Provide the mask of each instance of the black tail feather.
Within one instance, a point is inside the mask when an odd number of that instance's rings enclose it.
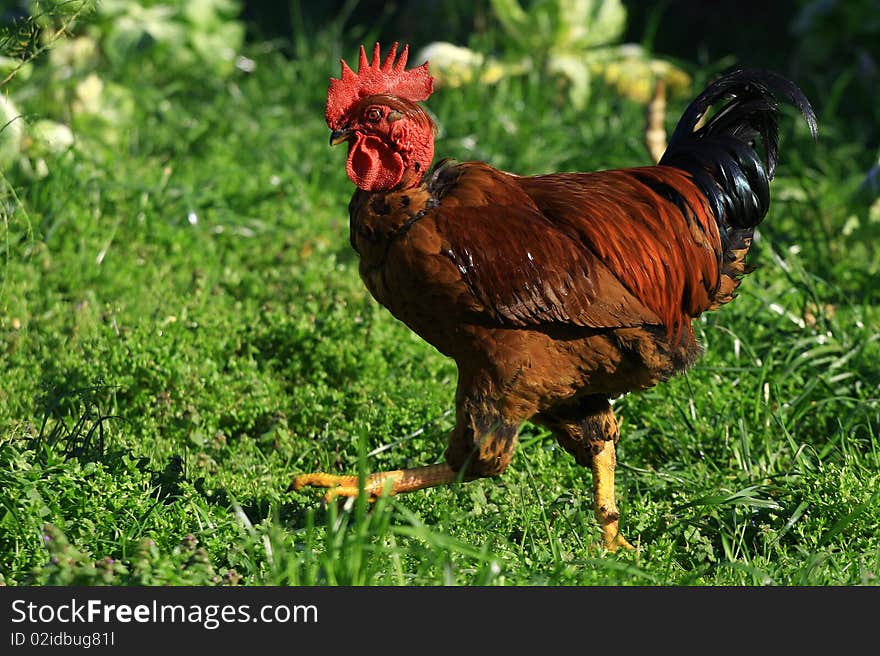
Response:
[[[707,87],[686,109],[675,130],[660,164],[677,167],[690,172],[709,201],[722,232],[732,229],[750,229],[762,221],[769,207],[769,183],[774,176],[778,155],[778,103],[774,92],[783,96],[801,111],[815,139],[817,132],[817,120],[809,102],[800,89],[783,77],[767,71],[741,68],[724,76]],[[720,102],[726,102],[702,127],[694,129],[709,107]],[[755,149],[758,136],[765,152],[762,159]]]

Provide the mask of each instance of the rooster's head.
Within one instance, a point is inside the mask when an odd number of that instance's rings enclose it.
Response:
[[[348,142],[349,148],[346,168],[349,178],[360,188],[367,191],[379,191],[416,186],[430,165],[433,156],[435,127],[432,120],[416,102],[428,99],[433,90],[433,78],[428,74],[427,63],[405,71],[408,49],[407,45],[396,60],[397,42],[393,45],[380,65],[380,47],[378,42],[374,48],[372,60],[368,62],[365,50],[361,47],[357,74],[343,60],[341,78],[331,79],[325,114],[327,123],[331,130],[330,145]]]

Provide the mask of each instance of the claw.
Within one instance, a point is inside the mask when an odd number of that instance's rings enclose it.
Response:
[[[635,547],[624,538],[619,532],[612,535],[606,531],[603,536],[604,545],[606,550],[612,553],[616,552],[620,548],[634,551]]]
[[[364,482],[364,488],[373,500],[384,494],[393,495],[398,493],[451,483],[457,480],[458,474],[445,463],[409,469],[375,473],[368,476]],[[338,476],[320,472],[298,475],[293,479],[288,489],[299,490],[307,486],[329,488],[325,494],[325,500],[330,501],[338,496],[357,497],[360,493],[359,480],[357,476]]]
[[[328,488],[324,495],[324,502],[328,504],[339,497],[359,497],[360,491],[357,477],[345,476],[337,476],[324,473],[313,473],[295,476],[287,490],[298,490],[308,486]],[[371,502],[376,500],[382,494],[384,487],[384,480],[372,480],[368,477],[365,483],[365,490]]]

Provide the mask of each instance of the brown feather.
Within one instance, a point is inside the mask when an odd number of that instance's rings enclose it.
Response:
[[[711,295],[719,286],[718,232],[686,174],[664,167],[588,174],[565,174],[527,178],[504,173],[482,163],[460,163],[442,161],[420,187],[387,193],[356,192],[351,204],[351,242],[360,257],[360,272],[371,293],[401,321],[459,364],[461,386],[480,398],[493,398],[496,410],[509,421],[520,421],[567,400],[589,394],[613,395],[650,386],[688,365],[699,351],[689,329],[688,319],[711,307]],[[676,187],[687,202],[684,211],[643,181]]]
[[[360,254],[360,273],[371,293],[401,321],[457,363],[459,371],[455,425],[445,457],[454,471],[466,467],[468,477],[499,474],[513,456],[519,424],[530,418],[552,422],[581,405],[652,386],[690,365],[700,353],[689,320],[725,300],[744,268],[740,251],[724,253],[716,224],[705,201],[687,173],[664,166],[603,172],[521,177],[499,171],[485,164],[443,161],[417,187],[384,193],[356,192],[350,205],[352,246]],[[590,452],[575,434],[560,439],[585,462]],[[730,245],[747,250],[746,242]]]
[[[717,226],[704,199],[687,174],[671,167],[646,167],[593,173],[562,174],[517,178],[519,184],[540,207],[543,214],[562,230],[574,236],[591,257],[601,262],[632,295],[657,316],[672,338],[679,338],[687,329],[691,318],[696,317],[712,305],[711,299],[719,284],[721,249]],[[673,190],[679,199],[677,204],[659,193],[658,188]]]
[[[520,177],[500,172],[485,164],[443,162],[423,187],[377,196],[358,191],[352,202],[352,244],[362,256],[361,268],[370,289],[398,318],[409,323],[399,297],[377,273],[392,250],[405,260],[412,260],[416,270],[402,274],[402,285],[415,285],[411,275],[419,276],[428,291],[437,287],[437,280],[458,281],[444,313],[480,324],[516,327],[558,324],[605,329],[661,324],[674,342],[688,334],[689,320],[714,306],[712,301],[721,284],[722,253],[718,229],[704,200],[687,174],[667,166],[602,172]],[[657,189],[674,190],[677,202],[663,196]],[[419,257],[406,252],[413,246]],[[442,297],[452,291],[436,290]]]
[[[692,319],[731,300],[750,266],[745,261],[755,226],[765,217],[777,148],[777,104],[770,87],[780,90],[801,109],[815,136],[815,117],[802,93],[789,81],[762,71],[735,71],[709,86],[686,110],[658,166],[586,173],[569,173],[524,177],[502,172],[484,163],[443,161],[425,173],[433,154],[433,122],[417,104],[376,88],[340,125],[332,124],[331,144],[349,139],[348,175],[359,187],[350,204],[350,242],[360,256],[360,273],[372,295],[396,317],[457,363],[456,418],[443,464],[372,475],[363,486],[373,494],[389,480],[392,493],[475,477],[501,474],[512,459],[521,422],[530,419],[550,427],[560,444],[593,471],[595,510],[607,549],[632,546],[618,534],[619,513],[614,498],[615,443],[620,432],[608,399],[628,392],[648,388],[688,367],[701,354],[691,325]],[[350,477],[315,474],[296,478],[293,487],[315,484],[333,488],[327,495],[360,493]],[[344,71],[339,92],[359,91],[352,73]],[[711,104],[727,102],[698,130],[696,124]],[[754,149],[757,136],[763,144],[764,158]]]

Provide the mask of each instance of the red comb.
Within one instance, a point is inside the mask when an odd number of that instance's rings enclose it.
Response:
[[[361,45],[357,74],[341,59],[341,79],[331,78],[325,114],[327,124],[332,128],[339,127],[338,124],[358,101],[367,96],[377,94],[387,94],[414,102],[426,100],[433,92],[433,78],[428,74],[427,62],[411,70],[404,70],[408,56],[408,45],[404,47],[399,58],[395,61],[398,45],[396,41],[380,65],[380,44],[375,43],[372,59],[368,64],[365,48]]]

